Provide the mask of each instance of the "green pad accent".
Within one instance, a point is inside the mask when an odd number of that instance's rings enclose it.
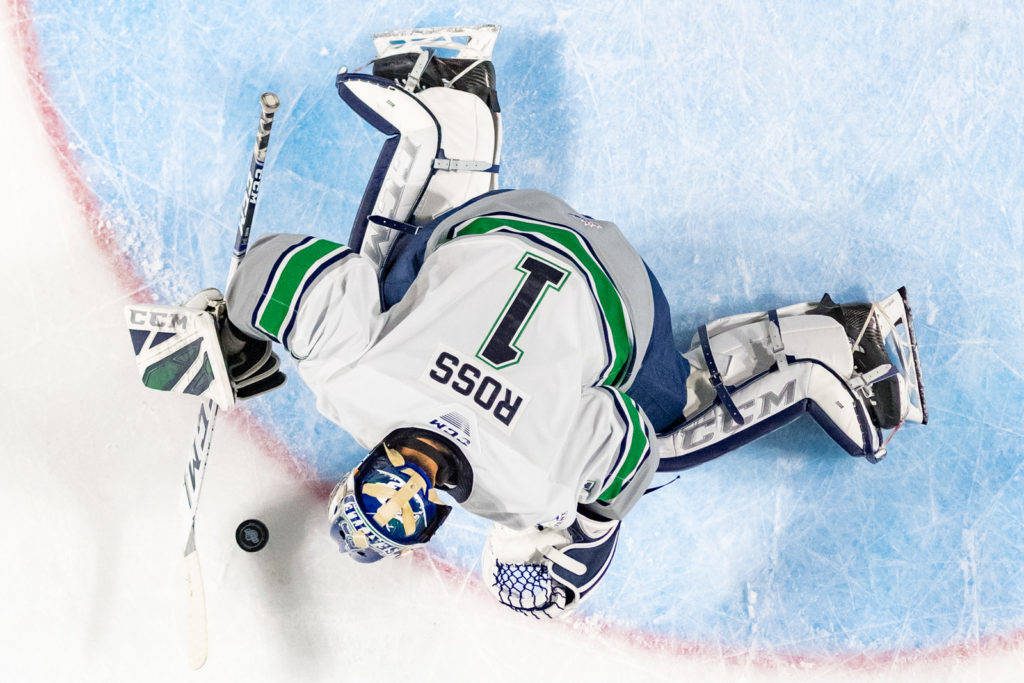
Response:
[[[214,375],[208,354],[204,352],[203,357],[203,364],[200,370],[184,390],[184,394],[198,395],[202,394],[210,385],[214,379]]]
[[[150,388],[163,391],[171,390],[186,373],[198,357],[202,342],[201,338],[196,340],[167,357],[152,364],[144,371],[142,379],[144,385]]]

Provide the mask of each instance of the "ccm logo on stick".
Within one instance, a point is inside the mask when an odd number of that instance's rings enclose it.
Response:
[[[442,385],[447,386],[457,394],[471,399],[476,406],[482,409],[504,427],[511,429],[520,410],[528,399],[520,392],[471,363],[461,361],[455,354],[441,350],[426,374],[429,379]]]

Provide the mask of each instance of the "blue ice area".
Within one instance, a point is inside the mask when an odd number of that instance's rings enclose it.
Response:
[[[269,88],[282,97],[254,233],[291,230],[344,239],[382,139],[339,101],[332,82],[338,66],[356,67],[372,57],[371,33],[401,27],[495,22],[504,26],[495,54],[506,131],[501,186],[546,188],[590,215],[615,220],[631,238],[664,285],[680,344],[686,345],[696,325],[714,317],[814,299],[826,291],[839,301],[881,297],[906,283],[914,306],[933,424],[901,429],[881,465],[850,458],[810,424],[796,424],[682,476],[674,485],[645,498],[624,523],[622,545],[610,574],[582,611],[594,618],[724,650],[816,655],[919,651],[1024,629],[1024,478],[1020,461],[1024,436],[1024,78],[1024,17],[1017,3],[831,3],[728,1],[723,3],[519,2],[486,14],[451,2],[340,3],[316,7],[301,2],[103,3],[36,1],[35,24],[52,93],[84,170],[120,240],[152,287],[170,302],[224,279],[257,113],[257,96]],[[355,465],[361,452],[346,435],[317,415],[309,391],[292,381],[284,390],[253,403],[253,410],[327,479]],[[435,551],[474,569],[485,525],[460,512],[437,538]]]

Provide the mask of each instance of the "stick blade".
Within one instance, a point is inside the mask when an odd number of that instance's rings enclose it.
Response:
[[[207,661],[208,649],[207,618],[206,613],[205,597],[199,561],[197,553],[194,549],[184,556],[184,567],[187,592],[187,635],[188,661],[191,668],[198,671]]]

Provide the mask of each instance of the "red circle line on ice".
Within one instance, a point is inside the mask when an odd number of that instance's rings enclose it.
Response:
[[[837,652],[826,654],[782,654],[767,650],[732,648],[685,640],[625,627],[590,616],[585,623],[603,636],[627,642],[639,649],[697,658],[720,660],[772,669],[804,665],[836,665],[853,670],[876,670],[925,661],[938,662],[993,655],[1024,647],[1024,630],[981,637],[969,641],[933,648],[909,651],[892,650],[871,653]],[[99,200],[87,183],[69,142],[66,129],[48,89],[45,71],[41,64],[38,43],[32,24],[32,10],[28,0],[7,0],[12,41],[21,58],[33,102],[71,196],[84,216],[92,238],[118,283],[134,301],[155,302],[156,296],[118,242],[116,235],[103,215]],[[243,408],[226,416],[247,433],[264,454],[280,463],[306,484],[310,494],[325,501],[333,484],[317,480],[314,472],[269,429]],[[467,586],[467,573],[465,569],[427,552],[417,554],[414,561],[456,587]],[[482,600],[491,600],[478,576],[469,571],[470,584]],[[565,628],[573,628],[571,621]]]

